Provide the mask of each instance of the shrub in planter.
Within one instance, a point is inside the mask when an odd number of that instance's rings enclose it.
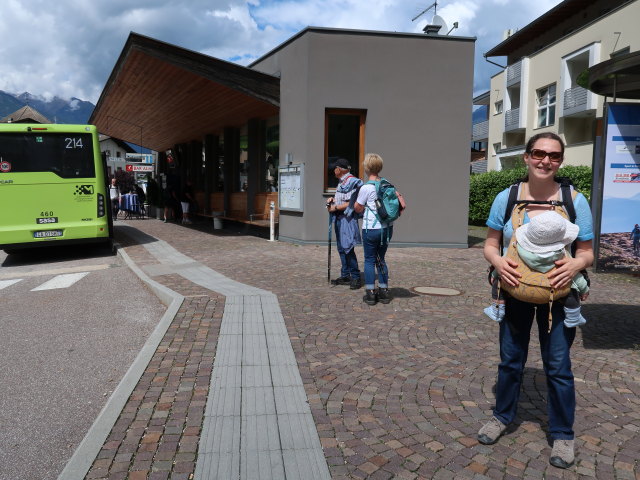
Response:
[[[526,175],[526,168],[518,168],[510,170],[495,171],[479,174],[475,174],[470,177],[469,208],[469,225],[484,225],[488,217],[492,202],[497,194]],[[561,177],[569,177],[575,188],[585,195],[589,201],[590,198],[592,179],[592,168],[585,166],[565,166],[560,168],[557,175]]]

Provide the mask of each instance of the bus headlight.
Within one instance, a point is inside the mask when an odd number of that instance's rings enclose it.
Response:
[[[98,193],[97,198],[97,217],[101,217],[105,216],[106,212],[105,207],[105,199],[104,195]]]

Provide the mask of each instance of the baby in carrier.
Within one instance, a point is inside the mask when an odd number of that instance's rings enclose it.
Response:
[[[566,248],[576,239],[580,228],[554,211],[548,211],[531,218],[530,222],[518,227],[514,233],[516,237],[518,254],[521,260],[533,270],[544,273],[548,272],[555,266],[554,262],[570,254]],[[566,297],[564,306],[565,316],[564,325],[569,328],[583,325],[587,322],[581,314],[580,301],[587,299],[589,288],[587,282],[582,274],[578,273],[574,277],[571,285],[570,294]],[[491,279],[492,288],[491,292],[493,301],[491,306],[486,307],[483,311],[490,319],[500,322],[504,318],[505,310],[505,303],[504,298],[498,287],[497,275],[494,269]]]

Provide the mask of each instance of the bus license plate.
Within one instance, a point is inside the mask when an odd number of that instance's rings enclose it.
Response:
[[[45,238],[56,237],[60,237],[64,234],[62,230],[49,230],[47,231],[38,231],[34,232],[34,238]]]

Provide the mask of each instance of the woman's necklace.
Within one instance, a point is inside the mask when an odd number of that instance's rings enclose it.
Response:
[[[558,183],[554,182],[553,187],[553,192],[549,193],[540,194],[535,196],[531,193],[531,190],[528,182],[523,182],[523,197],[525,200],[538,201],[550,201],[557,200],[559,197],[560,188]]]

